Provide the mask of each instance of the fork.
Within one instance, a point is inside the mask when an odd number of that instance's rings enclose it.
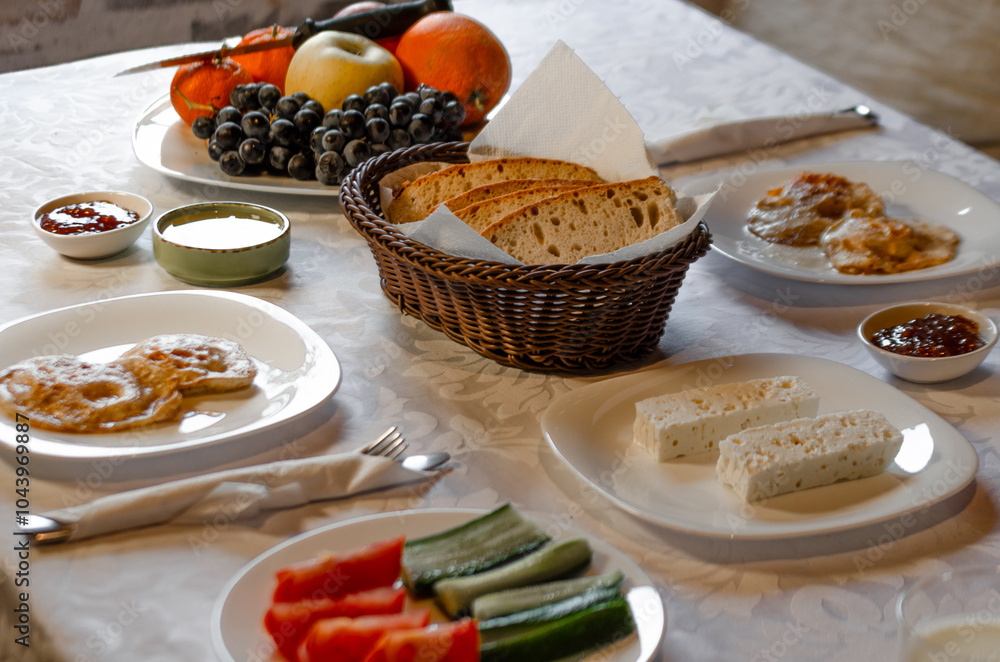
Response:
[[[438,469],[443,465],[450,461],[451,457],[449,453],[441,451],[402,457],[403,452],[407,449],[408,445],[397,426],[392,426],[374,441],[358,451],[363,454],[378,457],[385,457],[399,462],[403,467],[413,471],[429,471]]]
[[[397,459],[406,449],[408,445],[401,432],[397,426],[392,426],[381,435],[374,441],[361,449],[359,452],[367,455],[379,457],[386,457],[390,459]]]

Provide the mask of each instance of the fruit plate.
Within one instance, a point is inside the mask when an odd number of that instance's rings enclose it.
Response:
[[[713,234],[713,250],[736,262],[762,272],[795,280],[825,283],[864,285],[922,281],[962,275],[992,269],[1000,263],[1000,205],[976,189],[958,180],[910,161],[875,161],[808,164],[761,170],[748,175],[741,172],[731,173],[721,180],[721,188],[709,207],[704,219]],[[831,173],[867,184],[884,199],[889,216],[916,218],[948,227],[959,235],[960,242],[955,259],[937,266],[898,274],[870,275],[841,274],[832,268],[819,248],[781,246],[761,240],[746,229],[746,213],[769,189],[779,186],[804,171]],[[690,194],[720,186],[720,177],[716,175],[694,181],[683,189]]]
[[[259,437],[269,448],[281,443],[276,429],[319,408],[338,388],[341,377],[340,364],[327,343],[299,319],[273,304],[243,294],[184,290],[119,297],[72,306],[17,320],[0,327],[0,366],[8,366],[34,356],[65,353],[96,361],[112,360],[139,341],[161,333],[196,333],[238,341],[258,366],[252,387],[235,392],[186,397],[178,420],[149,427],[110,433],[65,433],[31,427],[30,442],[33,469],[71,470],[76,466],[107,460],[116,465],[129,460],[148,459],[157,472],[168,470],[174,462],[164,462],[168,457],[191,456],[202,464],[208,450],[225,450],[220,460],[225,461],[235,441],[239,452],[249,454]],[[17,445],[14,419],[0,416],[0,449],[13,456]]]
[[[197,138],[175,112],[168,95],[164,95],[141,112],[135,124],[132,135],[133,152],[141,163],[168,176],[185,181],[226,188],[285,194],[335,196],[339,193],[339,186],[328,186],[313,180],[305,181],[268,174],[259,174],[243,177],[233,177],[226,175],[208,155],[206,141]]]
[[[975,448],[951,425],[901,391],[861,371],[827,359],[789,354],[747,354],[669,366],[613,378],[575,389],[554,401],[542,416],[542,430],[553,449],[584,481],[628,512],[670,529],[713,538],[771,540],[832,533],[880,523],[927,508],[961,491],[974,480],[979,462]],[[715,477],[716,451],[660,463],[631,443],[636,400],[690,388],[785,375],[802,377],[820,396],[819,414],[855,409],[876,409],[904,433],[904,443],[894,462],[883,474],[778,496],[749,505]]]
[[[242,662],[248,659],[275,662],[281,659],[262,625],[274,588],[274,575],[278,569],[323,553],[351,549],[401,534],[411,537],[429,535],[466,522],[487,511],[467,509],[426,509],[385,513],[336,523],[307,532],[277,545],[249,562],[224,586],[213,608],[210,625],[213,646],[219,659],[228,662]],[[584,658],[579,662],[649,662],[657,654],[665,629],[665,614],[662,601],[650,578],[630,558],[608,543],[586,535],[594,551],[594,558],[587,574],[600,574],[620,570],[625,578],[624,586],[637,628],[636,634]],[[435,620],[445,620],[429,601],[424,601],[432,610]],[[583,536],[571,529],[564,532],[564,536]]]

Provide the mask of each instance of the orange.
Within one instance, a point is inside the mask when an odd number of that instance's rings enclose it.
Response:
[[[422,83],[443,91],[447,90],[456,94],[467,110],[463,127],[481,122],[509,89],[511,82],[511,64],[507,51],[497,37],[486,27],[470,17],[452,12],[436,12],[419,19],[401,37],[394,53],[403,67],[407,89],[412,90]]]
[[[223,58],[187,64],[179,67],[171,83],[170,92],[171,103],[182,120],[190,126],[198,116],[212,114],[217,110],[229,104],[230,94],[237,85],[253,83],[253,77],[238,64],[229,58]]]
[[[251,74],[255,82],[265,82],[273,84],[284,92],[285,77],[289,64],[295,52],[292,46],[289,46],[235,56],[231,57]],[[276,25],[251,31],[242,37],[239,46],[267,42],[289,37],[294,34],[294,30]]]

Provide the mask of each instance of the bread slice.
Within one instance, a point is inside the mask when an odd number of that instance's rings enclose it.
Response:
[[[683,219],[675,207],[676,195],[668,185],[656,176],[650,178],[570,190],[514,211],[487,228],[482,235],[509,254],[526,264],[571,264],[586,256],[609,252],[650,238],[682,223]]]
[[[544,186],[553,186],[574,185],[579,186],[592,184],[591,180],[581,180],[554,178],[547,178],[543,179],[525,179],[505,180],[479,186],[446,200],[439,205],[446,205],[451,212],[455,213],[471,205],[493,198],[528,189]]]
[[[479,202],[458,211],[454,214],[479,233],[508,214],[529,204],[540,201],[566,191],[593,184],[593,182],[579,182],[571,185],[541,186],[511,193]]]
[[[390,221],[399,224],[424,219],[437,204],[482,185],[503,180],[552,178],[581,179],[600,182],[600,178],[593,169],[565,161],[524,157],[485,160],[467,164],[457,164],[423,176],[405,184],[395,194],[386,211]]]

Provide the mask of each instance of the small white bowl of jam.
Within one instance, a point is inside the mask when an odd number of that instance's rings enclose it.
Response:
[[[998,341],[997,325],[988,317],[968,307],[955,304],[932,302],[914,302],[891,306],[871,314],[860,323],[857,333],[862,343],[878,363],[902,379],[918,383],[935,383],[949,381],[970,373],[980,365]]]
[[[286,216],[271,208],[243,202],[215,201],[187,205],[170,210],[160,216],[153,227],[153,245],[155,260],[169,273],[180,280],[194,284],[225,287],[256,282],[277,274],[284,266],[290,254],[290,223]]]
[[[134,243],[143,233],[153,212],[153,204],[144,197],[127,192],[113,191],[94,191],[63,196],[46,202],[35,210],[32,222],[37,233],[48,245],[66,257],[84,260],[106,258],[122,252]]]

